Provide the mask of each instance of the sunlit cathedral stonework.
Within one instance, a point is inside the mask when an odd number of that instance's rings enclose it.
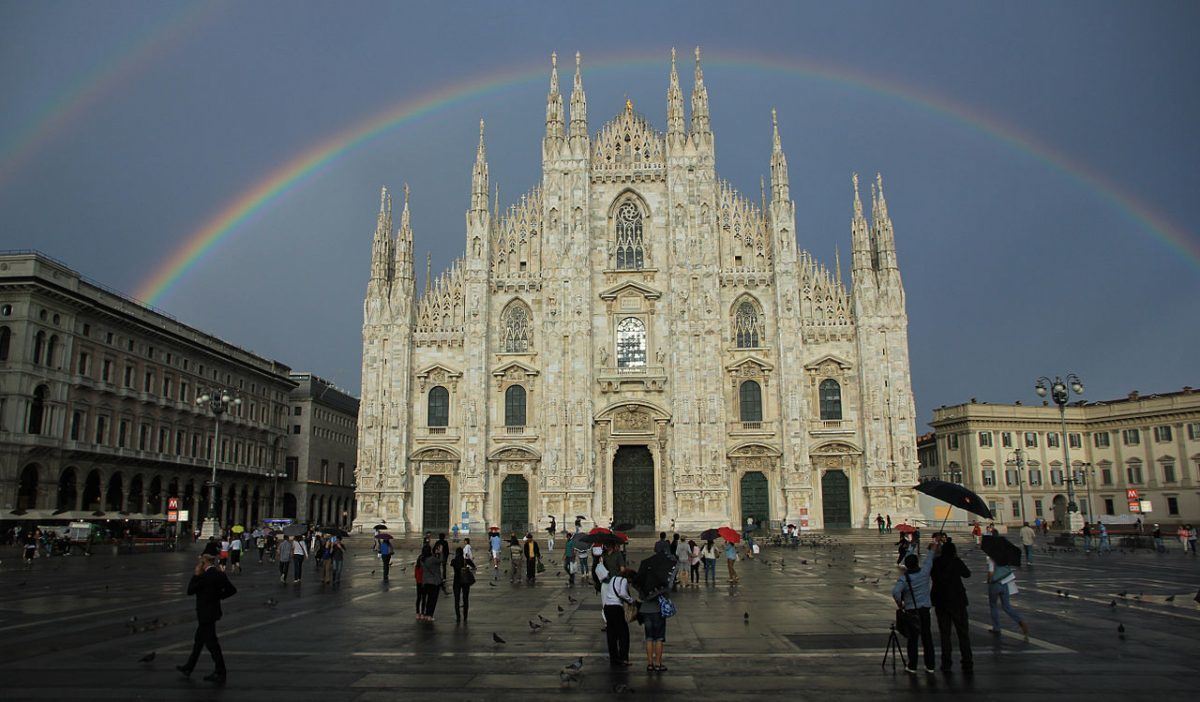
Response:
[[[627,101],[598,132],[591,133],[578,54],[567,115],[553,57],[547,101],[541,182],[503,207],[491,197],[482,121],[466,221],[464,255],[417,291],[407,189],[395,236],[390,193],[382,193],[365,302],[357,494],[359,525],[388,524],[393,531],[442,530],[466,517],[473,531],[497,524],[506,531],[584,515],[591,522],[689,530],[755,520],[814,528],[863,526],[879,512],[898,520],[918,514],[912,490],[917,468],[904,293],[881,178],[871,184],[871,221],[864,212],[856,175],[852,180],[849,287],[842,280],[840,261],[828,267],[797,246],[795,214],[778,125],[773,123],[769,191],[750,199],[717,176],[707,94],[697,49],[689,122],[672,52],[667,91],[666,133],[660,132]]]

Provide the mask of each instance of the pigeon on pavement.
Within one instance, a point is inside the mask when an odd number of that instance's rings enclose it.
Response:
[[[496,633],[494,631],[492,634],[492,638],[495,643],[504,644],[507,642]]]
[[[146,663],[152,662],[156,657],[156,652],[151,652],[147,654],[139,659],[139,662]]]

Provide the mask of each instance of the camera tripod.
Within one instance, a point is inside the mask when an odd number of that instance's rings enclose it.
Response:
[[[890,657],[893,673],[896,669],[896,656],[898,655],[902,664],[907,666],[904,650],[900,643],[894,622],[890,624],[889,635],[881,667],[885,669]]]

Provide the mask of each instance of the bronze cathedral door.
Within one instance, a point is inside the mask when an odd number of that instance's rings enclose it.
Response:
[[[637,531],[652,531],[656,523],[654,466],[652,454],[646,446],[621,446],[616,452],[613,461],[613,525],[632,524]]]

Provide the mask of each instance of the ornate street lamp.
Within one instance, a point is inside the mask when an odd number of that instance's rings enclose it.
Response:
[[[202,408],[207,407],[214,417],[214,437],[213,454],[211,460],[211,479],[209,483],[209,498],[208,511],[202,530],[202,537],[218,536],[220,532],[220,526],[216,508],[217,470],[220,458],[220,442],[219,433],[221,416],[228,411],[230,407],[242,404],[242,399],[236,396],[236,390],[215,388],[205,391],[196,398],[196,405]]]
[[[1008,465],[1015,465],[1016,479],[1020,492],[1020,518],[1023,523],[1028,521],[1024,493],[1024,484],[1025,476],[1024,467],[1025,465],[1021,448],[1018,448],[1014,450],[1015,458],[1005,462]]]
[[[1065,414],[1065,409],[1071,393],[1081,397],[1085,389],[1078,376],[1072,373],[1067,373],[1065,380],[1057,376],[1052,380],[1044,376],[1037,379],[1035,386],[1036,393],[1041,397],[1045,398],[1048,394],[1060,409],[1061,434],[1060,438],[1062,442],[1067,480],[1068,502],[1068,532],[1073,533],[1076,528],[1075,523],[1078,510],[1074,492],[1074,469],[1070,462],[1069,445],[1069,438],[1066,431]]]
[[[286,478],[286,472],[276,470],[272,470],[265,473],[265,477],[272,479],[273,483],[271,511],[271,518],[277,518],[280,516],[277,505],[278,493],[278,482],[280,478]]]

